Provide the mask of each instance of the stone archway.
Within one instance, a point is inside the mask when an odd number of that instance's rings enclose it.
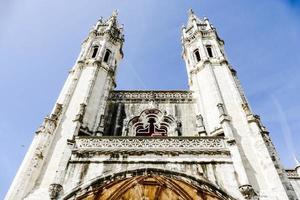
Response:
[[[137,170],[128,172],[124,172],[103,178],[92,183],[87,188],[78,190],[76,194],[68,195],[68,197],[74,196],[72,199],[81,200],[155,200],[233,200],[233,198],[226,194],[226,193],[215,186],[203,180],[199,180],[181,173],[157,169],[139,169]],[[63,198],[67,200],[71,198]]]

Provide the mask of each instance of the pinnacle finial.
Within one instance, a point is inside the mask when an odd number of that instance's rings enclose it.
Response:
[[[112,17],[117,17],[118,15],[118,10],[117,9],[112,12]]]
[[[194,11],[190,8],[188,12],[189,17],[190,16],[194,14]]]

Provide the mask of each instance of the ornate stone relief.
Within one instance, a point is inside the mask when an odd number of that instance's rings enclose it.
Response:
[[[60,117],[62,109],[62,104],[56,104],[55,109],[54,107],[54,111],[50,116],[50,117],[47,116],[44,120],[41,126],[37,129],[36,134],[44,133],[48,134],[52,134],[56,127],[58,118]]]
[[[120,101],[147,101],[151,100],[160,101],[164,101],[177,102],[175,103],[182,102],[191,102],[193,101],[192,92],[190,91],[112,91],[109,96],[109,100]]]
[[[198,134],[201,136],[203,136],[207,135],[204,125],[203,118],[201,114],[200,114],[196,116],[196,126],[198,130]]]
[[[61,114],[62,110],[62,104],[57,103],[55,106],[54,110],[50,118],[54,120],[57,120]]]
[[[292,169],[289,169],[285,170],[288,177],[289,178],[291,178],[300,179],[300,177],[297,172],[296,170]]]
[[[245,112],[247,116],[250,115],[251,115],[251,113],[248,103],[244,103],[243,102],[242,107]]]
[[[42,134],[40,133],[48,134],[52,134],[56,127],[56,120],[54,120],[48,117],[46,117],[43,122],[41,126],[37,129],[36,134]]]
[[[82,103],[81,102],[79,111],[74,120],[75,121],[77,121],[81,123],[83,122],[83,118],[85,113],[86,108],[86,104]]]
[[[239,187],[240,192],[241,192],[245,199],[250,200],[255,199],[255,198],[257,195],[254,190],[252,186],[250,185],[243,185]]]
[[[75,140],[75,150],[82,151],[89,151],[112,152],[132,152],[136,151],[149,152],[187,152],[185,153],[192,152],[215,151],[227,151],[224,141],[223,137],[77,137]]]
[[[60,192],[62,191],[63,187],[59,184],[52,183],[54,184],[50,184],[48,191],[49,191],[49,196],[51,200],[54,200],[58,198]]]

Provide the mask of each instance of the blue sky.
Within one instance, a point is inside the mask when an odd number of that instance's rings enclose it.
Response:
[[[49,1],[39,0],[1,0],[0,5],[0,86],[1,96],[0,103],[1,107],[0,118],[0,153],[0,200],[4,196],[32,140],[35,131],[54,104],[67,75],[68,70],[72,67],[80,49],[80,44],[87,35],[90,28],[101,16],[108,17],[114,9],[119,9],[119,21],[125,25],[125,43],[124,50],[125,56],[119,68],[117,80],[118,89],[187,89],[187,79],[184,62],[181,57],[180,33],[181,25],[187,22],[187,10],[192,7],[196,14],[202,17],[207,16],[217,29],[220,37],[224,39],[229,61],[236,70],[246,94],[255,113],[261,115],[262,121],[268,128],[274,143],[285,167],[290,168],[295,166],[294,155],[300,155],[299,135],[300,125],[300,58],[299,53],[300,39],[300,4],[298,0],[253,0],[249,1],[231,0],[192,0],[188,1],[176,0],[113,0],[65,1],[53,0]]]

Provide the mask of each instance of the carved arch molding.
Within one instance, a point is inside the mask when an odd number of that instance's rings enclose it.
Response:
[[[75,199],[80,200],[153,200],[229,200],[233,199],[223,191],[204,181],[191,180],[195,178],[184,176],[171,172],[171,175],[169,172],[155,169],[147,169],[147,171],[143,171],[141,170],[128,174],[128,172],[120,173],[113,176],[115,177],[110,176],[105,180],[98,182],[82,191],[77,192]]]

